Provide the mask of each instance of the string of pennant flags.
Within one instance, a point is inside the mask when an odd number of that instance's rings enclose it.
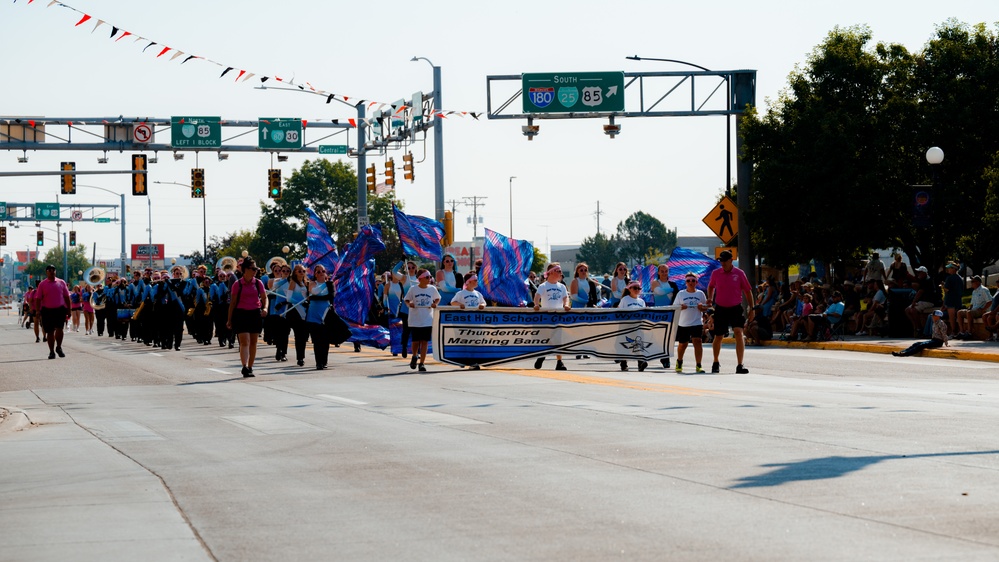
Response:
[[[267,75],[236,66],[216,61],[209,58],[184,51],[127,30],[108,21],[94,16],[58,0],[50,0],[46,7],[58,6],[81,15],[74,27],[79,27],[90,22],[94,23],[91,35],[103,26],[108,26],[110,30],[109,38],[116,43],[128,38],[132,39],[132,44],[146,43],[141,52],[157,53],[154,58],[170,57],[163,59],[172,62],[182,58],[179,64],[183,65],[191,61],[207,63],[222,69],[219,79],[235,73],[234,83],[244,83],[255,77],[262,84],[272,79],[287,85],[325,97],[327,105],[336,99],[352,105],[366,104],[369,110],[376,108],[382,111],[390,107],[395,115],[413,108],[407,105],[396,107],[389,103],[364,99],[359,96],[351,96],[335,93],[315,87],[308,81],[296,83],[294,78],[286,80],[276,75]],[[443,118],[456,117],[471,117],[477,121],[483,112],[447,110],[432,107],[430,116]],[[361,123],[369,125],[376,120],[374,116],[361,119],[347,119],[351,127],[356,127]],[[27,0],[26,6],[31,4],[36,0]]]

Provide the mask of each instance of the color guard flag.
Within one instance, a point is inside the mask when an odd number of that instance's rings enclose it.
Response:
[[[632,270],[630,279],[633,281],[639,281],[642,285],[642,292],[647,293],[651,292],[651,282],[656,278],[658,267],[657,265],[649,265],[645,266],[635,265]]]
[[[332,273],[336,271],[338,264],[338,256],[334,242],[324,222],[311,208],[306,207],[308,218],[306,229],[306,233],[308,253],[305,262],[307,268],[312,268],[318,265],[323,265],[328,272]]]
[[[444,227],[440,222],[429,218],[413,215],[406,215],[393,204],[393,212],[395,217],[396,225],[404,255],[411,256],[418,256],[424,259],[439,262],[443,259],[443,249],[441,244],[444,234]]]
[[[530,291],[527,285],[527,278],[530,272],[534,257],[534,246],[528,242],[509,238],[487,228],[485,232],[485,239],[483,249],[483,265],[479,274],[480,292],[489,300],[500,306],[523,306],[531,301]]]
[[[667,263],[670,271],[669,279],[678,283],[682,288],[683,280],[687,273],[693,273],[698,276],[697,288],[706,292],[711,272],[721,267],[720,262],[693,250],[678,247],[673,250]]]
[[[374,274],[375,262],[372,258],[358,267],[352,267],[334,280],[335,297],[334,302],[334,310],[344,320],[354,324],[365,324],[367,320],[375,286]]]
[[[376,225],[364,225],[359,231],[355,240],[348,245],[340,261],[340,266],[336,271],[335,278],[348,273],[348,269],[361,267],[368,260],[378,253],[385,250],[385,245],[383,241],[380,227]]]

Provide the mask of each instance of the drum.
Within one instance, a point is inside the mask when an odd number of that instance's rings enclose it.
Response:
[[[119,308],[117,311],[117,318],[119,322],[127,322],[131,320],[134,313],[134,309],[128,308]]]

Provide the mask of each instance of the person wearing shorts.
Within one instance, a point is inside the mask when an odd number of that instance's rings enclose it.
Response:
[[[420,269],[416,275],[419,285],[414,285],[407,291],[404,300],[410,310],[409,323],[412,341],[412,357],[410,363],[410,368],[425,372],[425,361],[432,333],[433,317],[433,311],[442,299],[436,287],[430,285],[431,275],[426,269]]]
[[[257,343],[264,319],[267,314],[268,299],[262,282],[255,277],[257,268],[252,258],[248,257],[243,259],[241,266],[242,276],[233,284],[226,327],[236,334],[240,345],[239,352],[242,365],[242,374],[244,378],[255,376],[252,369],[255,358]]]
[[[673,305],[680,305],[680,310],[677,314],[677,357],[675,370],[678,374],[683,372],[683,359],[688,343],[693,343],[696,364],[695,373],[704,373],[701,363],[703,351],[701,341],[703,329],[702,315],[707,309],[707,298],[704,293],[696,288],[697,276],[689,272],[685,277],[685,289],[676,293]],[[668,368],[668,360],[662,360],[664,368]]]
[[[736,374],[746,374],[750,371],[743,366],[745,343],[743,335],[746,320],[742,307],[743,298],[751,304],[755,302],[752,288],[744,272],[732,264],[732,254],[727,250],[720,253],[721,268],[712,271],[708,287],[707,305],[714,307],[713,320],[714,324],[712,345],[713,355],[712,373],[720,373],[719,358],[722,340],[730,328],[734,329],[737,361]],[[751,308],[749,314],[751,320],[754,312]]]
[[[49,349],[48,359],[53,359],[57,356],[66,357],[61,346],[63,339],[63,330],[70,313],[71,302],[69,289],[65,282],[55,276],[56,267],[49,265],[45,268],[46,278],[40,282],[33,293],[34,302],[33,309],[40,311],[41,326],[45,334]]]

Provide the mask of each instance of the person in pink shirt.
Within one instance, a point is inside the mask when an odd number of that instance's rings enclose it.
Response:
[[[45,268],[46,278],[40,282],[34,292],[34,308],[40,312],[42,326],[50,352],[48,358],[54,359],[57,353],[59,357],[66,357],[61,346],[63,339],[63,328],[70,314],[70,292],[65,282],[55,276],[56,267],[49,265]]]
[[[714,307],[714,327],[711,332],[714,336],[712,343],[713,355],[712,373],[720,373],[719,358],[722,340],[731,325],[735,335],[737,363],[736,374],[745,374],[749,372],[743,365],[745,342],[743,331],[746,321],[743,311],[742,304],[744,299],[751,304],[755,302],[752,288],[744,272],[732,264],[732,254],[727,250],[720,253],[719,257],[722,267],[712,272],[708,286],[707,304]],[[750,307],[748,318],[751,322],[755,311]]]
[[[257,268],[252,258],[246,256],[239,265],[243,275],[233,285],[231,291],[231,301],[229,306],[227,328],[233,331],[238,338],[243,378],[254,377],[252,369],[255,359],[258,337],[262,328],[263,318],[267,315],[268,299],[262,281],[256,278]]]

